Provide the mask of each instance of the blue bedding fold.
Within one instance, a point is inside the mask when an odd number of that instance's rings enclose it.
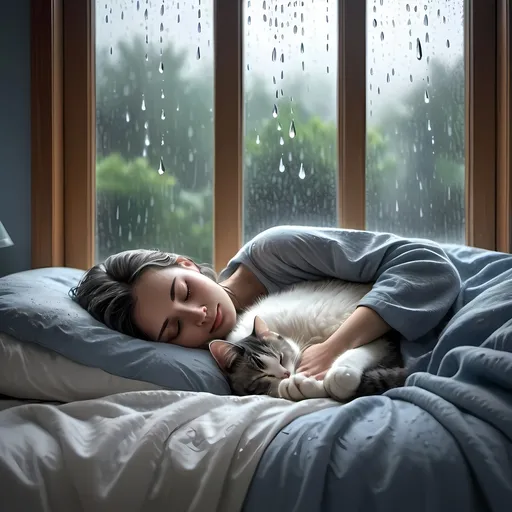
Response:
[[[503,274],[494,278],[491,285],[461,308],[444,330],[434,351],[428,355],[427,371],[413,374],[404,388],[389,391],[385,396],[361,398],[346,405],[314,413],[296,420],[281,431],[268,448],[260,462],[245,503],[244,511],[349,512],[399,512],[510,511],[512,507],[512,280],[507,269]]]

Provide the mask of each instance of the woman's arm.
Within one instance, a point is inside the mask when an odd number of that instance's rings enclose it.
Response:
[[[371,309],[390,327],[409,340],[417,339],[434,329],[446,315],[460,291],[460,278],[457,270],[439,245],[427,240],[412,240],[385,233],[328,228],[282,226],[266,230],[245,245],[229,263],[227,268],[221,273],[221,281],[228,278],[242,263],[270,293],[277,292],[292,284],[303,281],[336,278],[352,282],[373,283],[371,291],[360,301],[359,305]],[[359,335],[365,340],[371,335],[372,320],[368,325],[365,317],[373,313],[359,313],[340,333],[346,339],[345,329],[349,329],[353,320],[352,333],[357,332],[356,326],[362,327]],[[364,314],[363,320],[357,318]]]

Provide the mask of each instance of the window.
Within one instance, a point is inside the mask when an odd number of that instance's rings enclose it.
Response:
[[[118,250],[141,246],[181,252],[221,268],[244,241],[268,226],[282,223],[328,225],[389,231],[507,251],[511,248],[512,192],[510,174],[510,6],[506,0],[395,2],[388,0],[314,0],[225,2],[221,0],[112,0],[107,2],[47,0],[32,5],[34,18],[33,73],[33,178],[41,192],[33,196],[34,266],[61,264],[84,268]]]
[[[326,0],[311,2],[247,2],[244,12],[244,101],[245,108],[243,198],[243,237],[245,242],[266,228],[280,224],[338,226],[337,189],[337,99],[336,89],[338,56],[337,51],[337,27],[338,17],[337,2]]]
[[[96,260],[101,261],[111,253],[134,248],[154,248],[186,255],[203,262],[212,262],[213,176],[213,0],[170,2],[156,2],[96,1],[96,125],[97,129],[96,196]]]
[[[367,6],[367,129],[366,210],[367,227],[371,230],[394,232],[405,236],[424,237],[446,242],[465,243],[465,75],[464,52],[464,0],[448,2],[438,0],[431,2],[396,2],[368,1]]]

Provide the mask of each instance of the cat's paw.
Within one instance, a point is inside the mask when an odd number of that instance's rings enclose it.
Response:
[[[295,374],[288,378],[282,380],[279,385],[278,393],[281,398],[287,399],[293,401],[300,401],[305,399],[322,398],[326,398],[328,395],[324,387],[323,382],[311,377],[307,377],[303,374]]]
[[[324,380],[324,387],[329,396],[339,401],[345,401],[353,397],[361,382],[362,372],[355,368],[344,365],[336,367],[332,367],[327,373]]]

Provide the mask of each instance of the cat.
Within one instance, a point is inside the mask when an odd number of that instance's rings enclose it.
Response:
[[[359,302],[371,289],[371,284],[351,283],[339,280],[302,282],[278,293],[263,297],[241,314],[234,328],[225,340],[212,340],[209,345],[210,352],[227,378],[233,392],[238,395],[259,395],[263,394],[295,401],[311,398],[331,398],[344,402],[359,396],[379,394],[391,388],[402,386],[407,376],[396,337],[390,334],[363,346],[348,350],[338,356],[322,381],[296,373],[302,351],[311,345],[321,343],[331,336],[356,308]]]

